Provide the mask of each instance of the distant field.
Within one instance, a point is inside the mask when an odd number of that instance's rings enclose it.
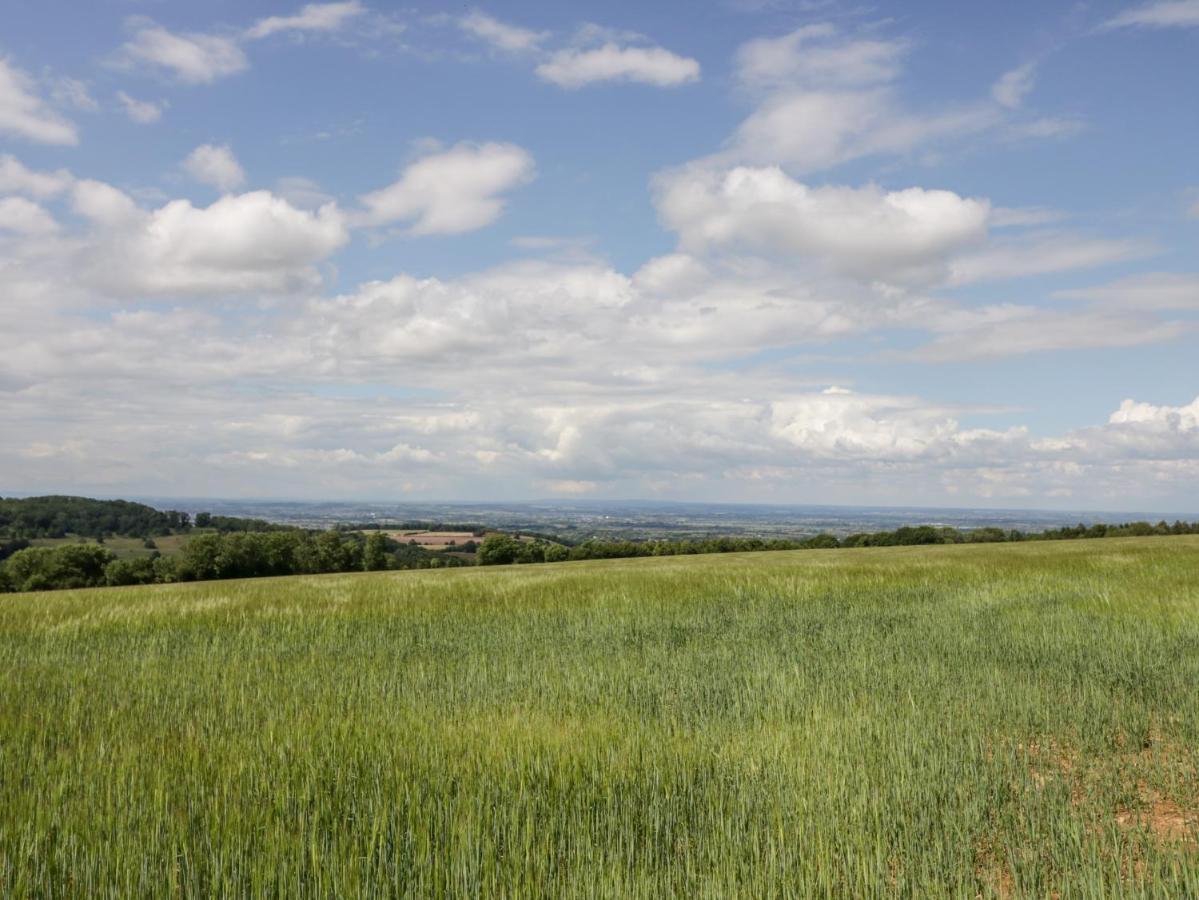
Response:
[[[411,531],[391,530],[386,530],[382,532],[400,543],[414,542],[427,550],[452,550],[465,544],[471,542],[478,545],[488,536],[499,534],[494,531],[488,531],[482,536],[477,536],[472,532]],[[521,535],[515,539],[525,542],[530,542],[536,539],[528,535]]]
[[[434,550],[441,550],[461,546],[469,542],[479,543],[485,538],[476,536],[471,532],[445,532],[384,530],[384,534],[401,543],[407,543],[414,542],[425,549]]]
[[[119,558],[149,557],[156,548],[145,548],[143,538],[127,537],[107,537],[103,545]],[[187,534],[156,536],[152,538],[159,553],[164,556],[178,555],[186,544],[194,535],[207,533],[203,530],[196,530]],[[62,538],[35,538],[30,540],[30,545],[44,547],[53,547],[76,543],[97,544],[95,539],[72,535]]]
[[[0,896],[474,897],[1199,897],[1199,537],[743,554],[176,585],[0,596]]]

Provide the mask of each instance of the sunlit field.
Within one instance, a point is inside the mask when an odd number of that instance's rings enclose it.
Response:
[[[228,897],[838,897],[1199,896],[1199,538],[1180,537],[1031,544],[788,552],[206,583],[0,596],[0,895],[11,897],[149,896]]]

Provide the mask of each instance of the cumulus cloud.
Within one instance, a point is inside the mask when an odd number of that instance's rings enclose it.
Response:
[[[314,212],[299,210],[267,191],[225,196],[208,207],[196,207],[186,200],[174,200],[155,210],[143,210],[117,188],[91,180],[75,186],[75,210],[95,223],[97,229],[82,251],[81,278],[108,293],[157,296],[224,293],[272,292],[314,287],[321,280],[314,266],[349,240],[343,216],[332,203]]]
[[[1035,85],[1036,69],[1036,63],[1030,62],[1007,72],[993,85],[991,93],[995,101],[1006,108],[1013,109],[1020,107],[1024,99],[1031,91]]]
[[[984,238],[990,206],[986,200],[965,198],[948,191],[913,188],[888,193],[873,185],[860,188],[833,186],[812,188],[790,178],[778,168],[737,167],[722,173],[695,167],[658,176],[656,202],[662,222],[679,234],[682,248],[694,252],[711,247],[738,246],[767,252],[793,254],[830,264],[839,271],[863,276],[903,280],[925,277],[940,270],[951,252]]]
[[[1159,0],[1128,9],[1107,20],[1102,27],[1108,29],[1132,27],[1170,28],[1175,27],[1199,27],[1199,0]]]
[[[192,84],[208,84],[248,69],[248,60],[234,38],[213,34],[195,33],[175,34],[156,24],[142,19],[134,19],[134,36],[120,50],[117,62],[129,66],[143,64],[168,71],[184,82]]]
[[[1199,432],[1199,396],[1189,404],[1177,407],[1161,406],[1125,399],[1117,410],[1109,418],[1109,424],[1116,425],[1148,426],[1156,430],[1182,433],[1191,432]]]
[[[679,251],[650,261],[630,277],[598,263],[525,262],[456,278],[398,277],[362,285],[333,298],[312,296],[233,318],[194,304],[116,309],[106,316],[93,298],[79,314],[59,305],[70,291],[103,289],[122,299],[311,287],[312,267],[344,238],[344,227],[324,231],[336,209],[305,213],[264,192],[223,199],[204,209],[182,201],[145,211],[112,186],[81,180],[71,192],[81,214],[96,218],[96,231],[62,243],[63,253],[15,283],[21,264],[0,271],[8,303],[0,308],[0,390],[6,390],[6,428],[0,434],[0,458],[28,484],[51,483],[79,432],[96,436],[86,451],[88,477],[112,485],[169,486],[173,492],[261,490],[307,496],[352,493],[391,496],[401,483],[426,496],[475,493],[494,483],[520,493],[587,488],[601,495],[664,493],[779,499],[783,485],[807,485],[787,499],[913,502],[1088,489],[1090,500],[1162,477],[1178,482],[1195,456],[1195,433],[1186,416],[1136,409],[1087,430],[1034,436],[1021,427],[978,427],[994,410],[893,393],[826,387],[769,365],[727,370],[713,360],[904,324],[966,346],[987,327],[1020,322],[1019,347],[1047,331],[1097,340],[1128,334],[1140,318],[1109,312],[1106,322],[1038,320],[1028,309],[970,310],[851,282],[789,278],[779,268],[745,269]],[[114,422],[109,410],[135,389],[139,401]],[[176,365],[181,346],[188,347],[189,366]],[[58,412],[55,423],[44,422],[47,403]]]
[[[245,173],[229,145],[219,145],[205,144],[194,149],[181,163],[182,169],[197,181],[214,187],[222,193],[226,193],[241,186],[245,181]]]
[[[32,78],[26,73],[4,58],[0,56],[0,133],[5,133],[39,143],[63,145],[73,145],[78,143],[78,135],[74,125],[49,107],[38,94]]]
[[[537,31],[506,23],[475,9],[457,19],[457,24],[465,33],[502,51],[513,53],[526,53],[540,50],[540,44],[550,37],[549,32]]]
[[[138,218],[140,211],[132,198],[119,189],[106,183],[90,179],[83,179],[73,185],[72,200],[75,212],[97,224],[107,226],[122,226]]]
[[[298,13],[288,16],[272,16],[261,19],[244,33],[247,40],[257,40],[276,34],[286,32],[331,32],[339,30],[350,20],[366,12],[366,8],[357,0],[347,0],[347,2],[315,3],[304,5]]]
[[[548,60],[537,67],[536,72],[541,79],[567,89],[575,89],[601,82],[635,82],[661,87],[673,87],[696,81],[700,78],[700,65],[696,60],[679,55],[660,47],[622,46],[612,41],[595,48],[567,48],[554,53]]]
[[[364,210],[356,220],[360,225],[375,226],[404,222],[410,235],[460,234],[481,228],[494,222],[503,211],[506,193],[532,179],[535,169],[534,161],[527,151],[513,144],[493,143],[460,143],[446,150],[431,153],[408,165],[393,184],[360,197]]]
[[[168,104],[164,101],[158,102],[139,100],[122,91],[118,91],[116,96],[124,112],[129,119],[140,124],[149,124],[159,120]]]
[[[65,169],[49,172],[30,170],[11,154],[1,154],[0,159],[0,193],[20,193],[39,198],[44,198],[58,195],[71,185],[74,177]]]
[[[1141,483],[1141,489],[1151,493],[1154,489],[1153,481],[1158,482],[1159,490],[1166,490],[1199,473],[1199,399],[1179,406],[1157,404],[1128,398],[1110,415],[1106,424],[1077,429],[1059,437],[1041,439],[1031,443],[1034,450],[1066,460],[1087,475],[1112,470],[1131,478],[1150,476],[1151,483]]]
[[[30,235],[43,235],[52,233],[58,230],[58,224],[50,214],[38,204],[23,197],[0,198],[0,229]]]
[[[816,457],[886,459],[917,457],[930,451],[936,443],[954,437],[959,424],[943,410],[928,406],[915,398],[857,394],[847,389],[834,387],[817,394],[806,394],[773,403],[771,407],[770,429],[772,434]]]

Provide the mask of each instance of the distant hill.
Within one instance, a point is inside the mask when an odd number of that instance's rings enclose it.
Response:
[[[193,527],[224,532],[258,532],[287,530],[293,527],[255,519],[198,513],[193,521],[189,513],[175,510],[160,510],[145,504],[123,500],[103,500],[76,496],[51,495],[25,498],[0,498],[0,537],[12,539],[61,538],[70,534],[95,538],[116,536],[146,538],[190,531]]]
[[[94,537],[113,536],[129,536],[146,537],[168,534],[191,527],[190,514],[173,510],[161,511],[144,504],[122,500],[100,500],[74,496],[52,495],[26,498],[0,498],[0,533],[23,538],[57,538],[72,534]]]

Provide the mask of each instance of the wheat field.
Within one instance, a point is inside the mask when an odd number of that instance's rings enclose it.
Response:
[[[0,597],[0,892],[7,897],[1199,897],[1199,537],[1022,544],[764,553],[150,586]]]

